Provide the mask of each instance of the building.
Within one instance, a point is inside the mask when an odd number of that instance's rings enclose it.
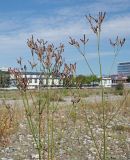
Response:
[[[60,76],[51,76],[53,75],[48,76],[44,74],[41,74],[41,72],[20,72],[20,77],[23,79],[25,79],[26,76],[27,82],[27,88],[30,89],[36,89],[40,87],[58,87],[63,86],[63,80],[61,80]],[[8,88],[11,89],[17,89],[18,85],[18,82],[15,76],[9,72],[8,71],[9,79],[10,82]],[[3,74],[3,72],[6,73],[7,73],[8,69],[9,68],[0,68],[0,70]]]
[[[116,86],[121,83],[125,85],[126,86],[128,86],[129,85],[127,81],[128,77],[124,75],[120,75],[116,74],[117,75],[112,75],[108,77],[106,76],[102,78],[102,84],[100,81],[100,85],[103,85],[105,87],[112,87]]]
[[[118,63],[117,70],[119,75],[130,76],[130,62],[120,62],[122,63]]]
[[[102,82],[100,82],[100,85],[103,85],[105,87],[112,87],[112,81],[111,77],[103,77],[102,80]]]
[[[27,88],[30,89],[38,89],[40,87],[58,87],[63,86],[63,80],[61,80],[59,76],[52,77],[52,76],[51,74],[48,78],[48,76],[44,74],[42,74],[39,72],[25,72],[27,73],[22,73],[22,78],[25,78],[26,75],[27,81]],[[10,79],[11,83],[10,87],[12,87],[12,88],[17,86],[17,81],[14,75],[10,75]]]
[[[8,68],[6,67],[0,67],[0,71],[7,72],[8,72]]]
[[[112,83],[113,86],[117,84],[121,83],[125,84],[123,83],[127,83],[127,81],[128,77],[124,75],[119,74],[121,75],[111,75]]]

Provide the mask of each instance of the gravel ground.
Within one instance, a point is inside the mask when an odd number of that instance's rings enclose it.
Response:
[[[86,130],[84,122],[77,121],[76,130],[72,120],[73,116],[68,118],[67,126],[63,123],[65,119],[64,120],[64,115],[58,113],[54,116],[56,117],[57,116],[61,118],[57,120],[61,125],[56,127],[55,134],[56,141],[55,160],[97,160],[97,153],[89,130]],[[25,117],[20,123],[18,130],[15,134],[11,135],[9,139],[9,144],[6,146],[0,147],[0,159],[3,160],[37,160],[38,156],[35,148],[35,144],[33,143],[32,136],[29,132],[28,129],[28,125]],[[127,126],[127,128],[130,128],[130,119],[128,115],[119,114],[121,115],[113,121],[108,125],[107,132],[107,151],[111,153],[108,159],[111,160],[130,160],[130,131],[122,131],[121,129],[113,130],[112,129],[113,127],[118,126]],[[96,139],[98,145],[100,146],[102,142],[102,138],[103,130],[101,126],[97,121],[97,114],[88,110],[86,112],[88,116],[88,118],[92,119],[91,124],[92,122],[92,130]],[[100,96],[96,95],[98,96],[92,96],[82,99],[90,103],[98,102],[102,101],[101,100]],[[22,106],[22,101],[20,100],[7,100],[6,104],[7,103],[12,105],[17,104],[17,106]],[[119,100],[123,97],[119,96],[107,95],[106,99],[110,101],[117,100]],[[64,102],[60,102],[59,105],[69,105],[73,102],[71,102],[71,97],[65,97]],[[64,130],[63,133],[63,137],[59,139],[59,136],[58,131],[59,133],[58,127],[59,127],[60,130]],[[65,111],[66,115],[68,113],[67,108]],[[81,115],[85,113],[80,113],[81,111],[77,114]],[[0,100],[0,103],[2,103],[2,100]]]
[[[92,103],[96,102],[100,102],[101,100],[101,96],[97,95],[90,95],[89,97],[83,98],[81,99],[84,100],[87,102],[91,102],[89,103],[93,102]],[[6,104],[8,104],[12,106],[21,106],[19,107],[23,106],[23,100],[11,100],[13,99],[9,100],[11,99],[6,99]],[[72,104],[71,100],[73,99],[69,96],[68,97],[64,97],[63,100],[63,101],[58,102],[59,104],[64,105],[68,105]],[[114,95],[108,94],[110,95],[106,95],[106,99],[111,101],[115,100],[114,101],[118,100],[122,98],[122,96],[118,95]],[[4,103],[3,99],[0,99],[0,105]],[[32,103],[30,99],[29,103]]]

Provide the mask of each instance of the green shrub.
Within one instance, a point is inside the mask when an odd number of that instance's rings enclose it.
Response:
[[[124,87],[123,83],[118,83],[116,87],[116,90],[123,90],[124,88]]]

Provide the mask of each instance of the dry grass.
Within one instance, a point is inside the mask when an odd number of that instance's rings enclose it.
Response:
[[[12,107],[8,105],[1,105],[0,108],[0,145],[3,146],[8,145],[9,141],[10,134],[11,135],[15,133],[16,133],[17,130],[21,119],[22,119],[22,111],[21,113],[20,109],[16,109],[15,107]]]
[[[49,92],[50,96],[49,94],[50,98],[50,101],[56,101],[60,102],[61,101],[65,101],[63,99],[63,95],[61,91],[62,90],[51,90],[50,94]],[[42,96],[46,99],[47,99],[48,94],[46,93],[48,92],[44,91]]]
[[[0,98],[5,99],[9,99],[16,100],[22,98],[20,96],[20,92],[17,90],[12,91],[14,90],[10,91],[0,91]]]
[[[83,98],[88,97],[91,95],[99,95],[101,92],[99,87],[99,89],[97,88],[92,88],[94,89],[89,88],[79,89],[72,89],[74,88],[70,89],[72,88],[66,89],[67,88],[64,88],[60,89],[50,89],[50,93],[52,96],[56,94],[57,96],[62,98],[66,96],[72,96],[72,93],[76,93],[78,95]],[[13,91],[0,91],[0,98],[4,98],[16,100],[19,99],[21,99],[20,92],[17,90]],[[117,91],[113,88],[106,88],[104,92],[105,96],[107,94],[119,95],[120,94],[120,90],[119,92]],[[28,93],[26,94],[30,94],[30,93],[35,96],[38,96],[38,91],[36,90],[30,90],[26,92]],[[42,94],[46,94],[46,90],[47,91],[45,88],[42,92],[44,93]]]
[[[126,132],[130,133],[130,126],[120,125],[116,125],[118,126],[114,126],[113,129],[113,130],[118,131]]]

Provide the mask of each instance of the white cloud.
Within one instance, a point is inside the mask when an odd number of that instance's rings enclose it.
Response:
[[[73,59],[70,59],[66,58],[66,61],[69,62],[77,62],[84,61],[84,60],[83,56],[77,53],[77,55],[76,53]],[[89,61],[90,60],[98,58],[98,54],[95,52],[96,53],[92,52],[88,52],[86,55],[86,57]],[[114,54],[115,53],[111,52],[102,51],[101,53],[101,57],[114,56]]]
[[[27,30],[26,27],[16,30],[12,33],[7,35],[1,35],[0,38],[1,45],[0,46],[0,52],[2,53],[6,53],[10,52],[14,53],[17,51],[18,53],[21,49],[23,52],[26,47],[26,42],[28,37],[29,38],[33,33],[36,38],[45,38],[43,39],[48,40],[51,42],[56,42],[60,43],[61,41],[63,42],[68,41],[69,38],[67,37],[71,36],[76,38],[77,37],[82,36],[85,32],[90,38],[92,31],[87,28],[90,28],[87,24],[80,20],[78,21],[73,20],[68,22],[63,20],[62,25],[57,26],[59,25],[53,27],[54,24],[55,26],[55,22],[53,18],[48,22],[52,24],[53,25],[48,25],[48,23],[46,27],[46,23],[43,17],[43,22],[44,24],[42,28],[41,23],[39,26],[40,20],[42,24],[42,19],[39,19],[39,23],[34,26],[35,25],[28,25]],[[103,33],[103,38],[114,38],[118,35],[123,37],[127,37],[130,36],[130,25],[129,16],[124,16],[126,17],[118,17],[113,20],[114,19],[108,20],[106,21],[103,26],[103,30],[102,35]],[[32,22],[29,22],[30,24],[35,23],[35,19],[33,20],[32,18]],[[9,27],[10,23],[6,22],[5,22]],[[12,24],[14,24],[13,28],[15,28],[15,23]],[[58,18],[60,22],[60,18],[58,16]],[[90,39],[92,42],[92,37]],[[45,29],[44,27],[45,24]]]
[[[110,20],[105,22],[103,26],[103,36],[106,37],[110,38],[113,37],[118,36],[116,35],[128,37],[130,36],[130,15],[126,16],[123,16],[116,18]]]
[[[68,37],[71,36],[76,38],[83,35],[85,33],[90,37],[91,41],[93,40],[91,36],[92,30],[91,32],[90,27],[86,22],[86,18],[85,20],[84,14],[94,12],[94,14],[98,12],[98,11],[102,9],[108,12],[110,12],[114,14],[117,12],[123,11],[127,9],[130,5],[127,0],[124,1],[118,0],[115,1],[113,0],[111,2],[102,0],[100,1],[95,1],[94,3],[78,5],[78,4],[74,6],[61,8],[59,11],[55,10],[54,15],[48,16],[41,16],[41,14],[39,18],[29,17],[27,17],[23,19],[11,19],[13,20],[2,19],[0,25],[0,33],[2,33],[0,36],[0,53],[3,54],[3,53],[7,55],[10,54],[16,55],[21,54],[27,50],[26,41],[33,33],[36,38],[44,38],[45,40],[49,40],[50,42],[54,42],[58,43],[68,41]],[[124,17],[123,15],[118,16],[114,15],[114,20],[113,17],[107,18],[103,25],[103,33],[102,31],[103,38],[112,38],[117,36],[118,35],[124,37],[129,37],[130,35],[130,16],[127,12]],[[92,59],[97,57],[97,54],[93,53],[88,54],[88,59]],[[103,54],[104,56],[111,55],[111,53],[109,52],[104,52]],[[78,55],[77,60],[80,60]]]
[[[58,10],[56,10],[56,13],[63,16],[83,16],[83,15],[91,13],[96,14],[100,11],[105,11],[109,13],[114,13],[126,11],[128,8],[129,10],[130,5],[129,0],[112,0],[110,1],[106,0],[108,1],[100,0],[94,0],[96,1],[89,2],[85,1],[81,1],[79,4],[77,3],[76,2],[74,6],[69,6],[62,8]]]

